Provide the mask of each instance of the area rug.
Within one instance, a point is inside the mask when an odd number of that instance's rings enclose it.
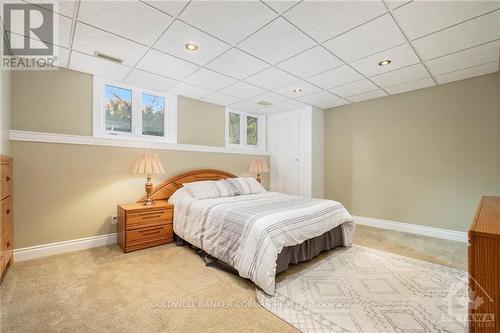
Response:
[[[270,296],[257,289],[257,299],[262,306],[302,332],[344,332],[385,333],[396,332],[400,333],[441,332],[466,332],[467,308],[467,273],[456,269],[358,246],[335,251],[316,264],[288,277],[277,285],[275,296]]]

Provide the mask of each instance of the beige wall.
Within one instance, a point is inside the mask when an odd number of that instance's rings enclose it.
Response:
[[[178,107],[177,124],[178,122],[178,143],[187,144],[218,146],[225,147],[225,110],[224,106],[209,103],[185,97],[179,96],[177,101]]]
[[[10,153],[10,144],[8,138],[8,130],[10,129],[11,115],[11,71],[0,70],[0,136],[0,154],[9,155]]]
[[[499,73],[374,100],[344,106],[328,110],[325,119],[325,197],[340,201],[355,215],[463,231],[468,229],[481,195],[500,195],[500,128]]]
[[[14,165],[14,247],[18,248],[112,233],[116,230],[109,217],[116,214],[117,203],[136,201],[143,193],[145,179],[128,175],[130,164],[143,149],[94,146],[21,142],[11,142]],[[18,71],[12,74],[12,128],[18,130],[35,131],[81,135],[92,135],[92,75],[67,70],[49,71]],[[178,141],[182,143],[224,146],[224,107],[180,97],[178,101]],[[167,172],[163,177],[154,179],[155,183],[186,171],[205,168],[221,169],[239,175],[246,175],[249,164],[255,156],[250,155],[157,150],[158,154]],[[269,182],[266,176],[263,183],[268,186]]]
[[[116,215],[116,207],[117,203],[132,202],[140,198],[144,192],[144,177],[128,175],[130,164],[142,150],[129,148],[19,142],[12,142],[12,150],[15,163],[14,176],[14,247],[18,248],[112,233],[116,230],[110,219],[111,215]],[[160,150],[156,151],[167,173],[152,180],[155,184],[170,177],[186,171],[204,168],[221,169],[239,175],[248,175],[246,171],[251,161],[256,156],[215,153],[204,153]],[[263,179],[267,188],[269,183],[267,175]]]
[[[53,71],[15,71],[12,75],[12,89],[16,92],[12,96],[12,108],[17,111],[12,114],[12,128],[18,130],[45,132],[79,135],[92,135],[93,131],[92,126],[93,109],[92,90],[93,81],[92,75],[65,69],[60,69]],[[225,114],[224,107],[217,105],[179,96],[177,113],[178,125],[177,131],[179,143],[200,145],[219,146],[224,146],[224,120]]]

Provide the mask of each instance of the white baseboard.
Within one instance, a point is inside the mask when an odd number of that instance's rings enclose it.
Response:
[[[16,262],[28,260],[58,254],[88,249],[117,243],[117,233],[112,234],[109,234],[60,242],[52,243],[29,247],[17,249],[14,250],[14,261]]]
[[[426,226],[405,223],[385,220],[365,217],[359,216],[353,216],[355,223],[362,225],[391,230],[421,235],[443,239],[467,243],[467,233],[463,232]]]

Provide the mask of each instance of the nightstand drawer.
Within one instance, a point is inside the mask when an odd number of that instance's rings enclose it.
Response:
[[[159,226],[139,229],[128,231],[126,232],[127,246],[133,246],[139,244],[146,243],[158,240],[165,239],[169,239],[169,240],[173,238],[173,224],[166,224]]]
[[[132,229],[145,227],[151,225],[163,223],[172,221],[173,213],[173,209],[164,209],[160,210],[154,210],[137,213],[127,213],[126,220],[126,226],[127,230]]]
[[[12,166],[7,164],[0,164],[0,199],[2,199],[12,194]]]

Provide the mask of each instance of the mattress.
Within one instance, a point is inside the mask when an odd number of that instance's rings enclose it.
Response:
[[[347,246],[351,245],[354,226],[351,216],[341,204],[336,201],[305,198],[273,192],[200,200],[192,199],[174,202],[174,232],[181,238],[235,268],[240,276],[251,280],[269,295],[274,293],[278,256],[285,248],[301,244],[306,241],[322,235],[340,226],[341,245]],[[300,253],[287,253],[297,257]]]

